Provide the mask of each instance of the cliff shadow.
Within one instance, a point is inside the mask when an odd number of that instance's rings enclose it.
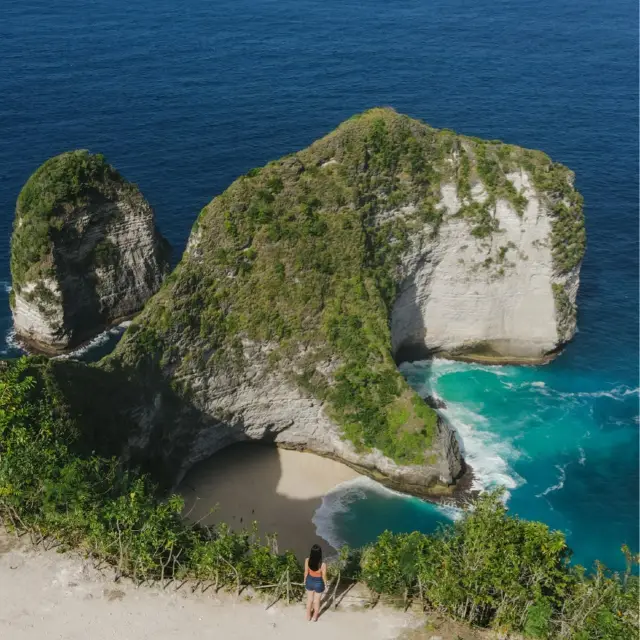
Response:
[[[330,476],[339,463],[310,454],[281,449],[273,445],[250,442],[232,444],[193,466],[184,477],[177,490],[185,500],[184,514],[190,520],[208,525],[226,523],[234,530],[251,529],[254,520],[261,536],[276,533],[278,551],[292,550],[302,562],[313,544],[320,544],[326,557],[331,550],[327,543],[317,535],[312,521],[325,493],[341,481],[339,477],[333,483]]]
[[[427,348],[425,339],[427,331],[417,297],[417,285],[413,276],[404,280],[400,287],[400,292],[395,301],[391,313],[391,323],[393,354],[397,366],[405,362],[410,362],[428,359],[433,356],[433,351]]]

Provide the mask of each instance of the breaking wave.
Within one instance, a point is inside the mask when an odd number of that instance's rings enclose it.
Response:
[[[552,492],[561,490],[564,486],[566,479],[566,472],[567,464],[563,465],[555,465],[556,469],[560,472],[556,483],[546,488],[545,490],[538,494],[536,494],[536,497],[540,498],[545,496]]]
[[[88,342],[84,344],[72,351],[55,357],[55,359],[74,359],[78,360],[85,359],[93,351],[108,344],[113,341],[117,341],[122,335],[131,323],[130,321],[124,321],[118,325],[110,328],[96,336]]]
[[[445,517],[452,521],[459,519],[463,511],[451,504],[437,505],[423,502],[418,499],[387,488],[367,477],[361,476],[339,484],[322,498],[322,502],[316,511],[312,519],[317,535],[329,543],[333,548],[338,549],[347,542],[341,534],[339,524],[340,518],[349,512],[355,502],[366,500],[373,494],[388,498],[409,501],[413,501],[418,505],[428,508],[432,508]]]

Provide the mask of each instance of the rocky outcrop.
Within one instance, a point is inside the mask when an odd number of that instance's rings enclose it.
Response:
[[[573,174],[541,153],[439,131],[387,109],[376,109],[351,119],[311,147],[240,178],[201,212],[179,267],[129,328],[114,354],[101,364],[143,386],[140,403],[128,412],[137,426],[130,431],[128,457],[147,457],[175,483],[196,462],[239,440],[266,441],[335,458],[393,487],[425,496],[436,496],[448,491],[465,470],[455,434],[433,409],[411,390],[395,366],[403,351],[413,357],[432,352],[537,362],[557,350],[575,331],[575,297],[584,244],[581,199],[573,188]]]
[[[16,334],[30,348],[48,353],[64,351],[88,340],[106,327],[139,311],[150,296],[157,291],[168,271],[168,245],[156,228],[152,209],[137,188],[123,179],[101,156],[82,151],[75,151],[52,158],[36,171],[26,184],[18,199],[12,244],[11,260],[13,283],[11,302]]]
[[[338,424],[327,415],[327,405],[303,392],[281,373],[270,372],[263,348],[247,342],[243,349],[249,363],[241,376],[223,373],[193,378],[188,403],[175,395],[176,389],[169,390],[144,376],[147,391],[139,395],[148,399],[144,406],[135,407],[132,414],[138,426],[130,436],[125,457],[137,461],[141,460],[168,486],[177,486],[192,466],[231,444],[244,441],[273,444],[283,448],[310,452],[337,460],[393,488],[428,498],[435,498],[448,494],[464,471],[464,465],[455,433],[444,419],[438,418],[433,440],[428,453],[419,464],[399,464],[376,449],[365,451],[357,449],[344,435]],[[115,363],[111,360],[102,366],[112,367]]]

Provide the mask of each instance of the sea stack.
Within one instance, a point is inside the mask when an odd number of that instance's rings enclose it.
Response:
[[[179,266],[132,324],[115,351],[102,365],[143,386],[130,413],[139,426],[130,432],[130,456],[141,455],[177,482],[194,463],[237,441],[264,441],[337,459],[394,488],[428,497],[446,494],[465,469],[453,429],[411,389],[396,367],[399,360],[437,354],[507,361],[541,362],[553,355],[575,332],[575,299],[585,240],[581,198],[573,187],[573,173],[540,152],[438,130],[388,109],[375,109],[352,118],[308,148],[247,173],[201,211]]]
[[[107,327],[138,312],[160,286],[169,269],[169,246],[156,228],[153,211],[136,186],[128,182],[99,154],[92,154],[84,149],[61,154],[47,161],[30,177],[18,197],[11,246],[12,291],[10,300],[17,337],[30,349],[50,354],[62,352],[89,340]]]

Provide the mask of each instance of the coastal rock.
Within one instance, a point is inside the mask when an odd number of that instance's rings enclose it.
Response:
[[[335,458],[394,488],[431,498],[452,492],[466,469],[454,431],[406,382],[395,367],[398,360],[436,353],[540,361],[553,353],[575,332],[575,297],[584,244],[581,198],[572,187],[573,174],[541,153],[439,131],[387,109],[375,109],[351,119],[307,149],[242,176],[201,211],[178,269],[132,324],[116,350],[101,366],[142,386],[141,401],[128,412],[137,426],[130,433],[127,456],[151,461],[171,485],[177,483],[192,465],[236,441],[268,442]]]
[[[135,185],[127,182],[101,156],[82,151],[74,151],[51,158],[36,171],[25,185],[18,199],[11,246],[12,291],[11,306],[17,336],[30,348],[47,353],[55,353],[69,349],[94,336],[105,328],[139,311],[150,296],[157,291],[168,271],[168,245],[156,228],[152,209]]]
[[[455,433],[443,418],[438,417],[433,441],[428,455],[418,464],[399,464],[376,449],[362,451],[346,438],[340,427],[327,416],[327,406],[304,393],[281,374],[268,372],[268,364],[260,347],[254,344],[244,343],[244,351],[249,363],[241,378],[223,374],[202,376],[193,380],[191,407],[177,401],[172,392],[150,391],[150,400],[143,409],[136,408],[135,419],[139,426],[137,433],[128,443],[129,458],[150,460],[153,471],[170,485],[177,486],[192,466],[233,443],[248,441],[313,453],[337,460],[395,489],[429,497],[436,497],[447,492],[463,472],[464,467]]]
[[[446,409],[447,407],[445,401],[436,396],[428,395],[423,398],[427,405],[434,409]]]

